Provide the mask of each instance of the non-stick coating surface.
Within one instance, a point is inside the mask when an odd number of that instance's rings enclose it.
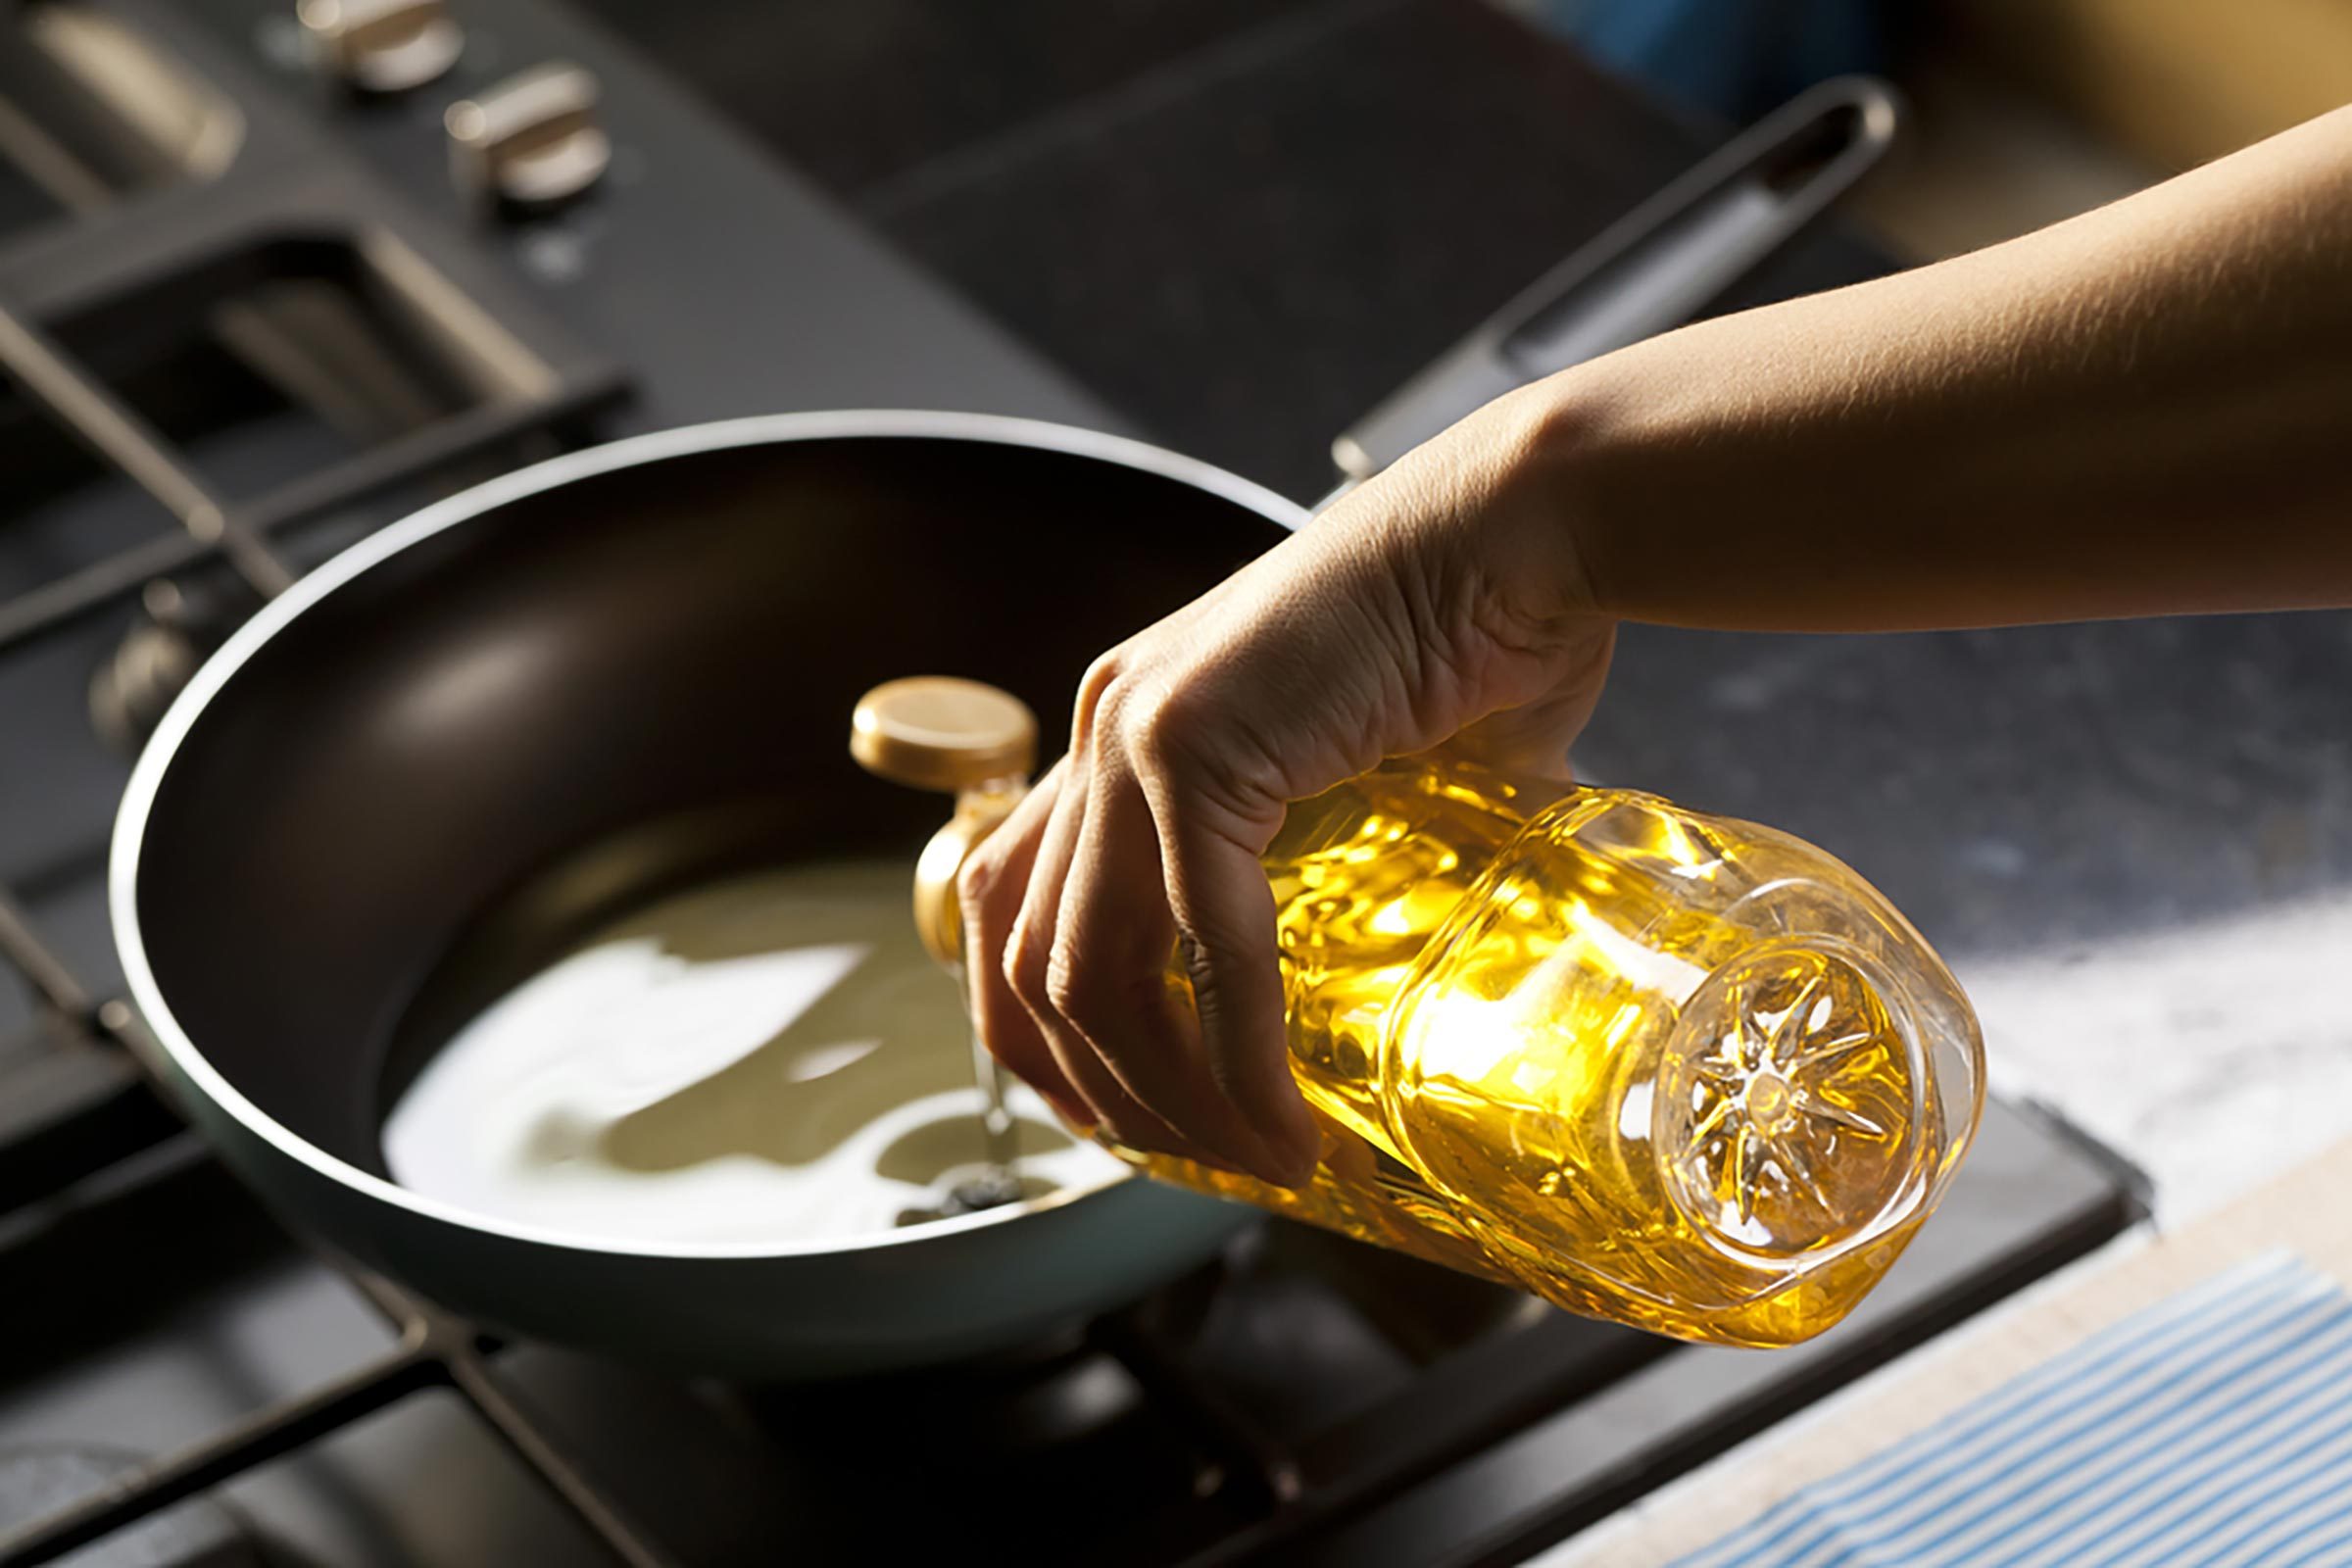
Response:
[[[590,846],[693,812],[748,807],[765,825],[767,855],[914,847],[941,818],[944,802],[880,784],[851,764],[843,747],[852,704],[873,682],[912,672],[957,672],[1008,687],[1045,714],[1049,747],[1090,657],[1209,587],[1283,532],[1261,512],[1173,477],[1089,457],[986,441],[891,436],[790,441],[686,453],[555,486],[446,529],[371,566],[277,629],[210,700],[173,754],[145,827],[136,881],[138,927],[155,980],[182,1035],[262,1112],[331,1155],[376,1172],[380,1089],[395,1026],[467,921],[517,884]]]

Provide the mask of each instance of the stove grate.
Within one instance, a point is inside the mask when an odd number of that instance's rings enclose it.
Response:
[[[428,1389],[455,1393],[627,1568],[678,1568],[564,1452],[506,1388],[492,1362],[497,1344],[464,1322],[413,1298],[375,1275],[346,1265],[345,1272],[399,1333],[393,1348],[316,1388],[263,1409],[175,1453],[124,1472],[74,1503],[0,1538],[0,1568],[26,1568],[55,1561]]]

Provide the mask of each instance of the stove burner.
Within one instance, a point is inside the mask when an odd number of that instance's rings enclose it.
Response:
[[[126,1528],[66,1560],[74,1568],[263,1568],[266,1562],[282,1560],[266,1554],[247,1529],[225,1507],[206,1499],[194,1499]],[[0,1449],[0,1534],[45,1516],[93,1493],[140,1464],[138,1455],[90,1446]]]
[[[252,606],[237,607],[226,593],[190,591],[168,579],[155,579],[142,589],[139,613],[111,658],[93,673],[88,691],[91,722],[104,740],[125,756],[135,755],[206,657],[220,644]]]
[[[949,1194],[942,1210],[949,1215],[975,1212],[1021,1200],[1026,1195],[1021,1179],[1007,1168],[998,1167],[956,1184]]]
[[[1054,1190],[1054,1183],[1041,1177],[995,1168],[961,1179],[953,1185],[935,1206],[917,1205],[900,1210],[894,1224],[902,1228],[934,1222],[1040,1198]]]

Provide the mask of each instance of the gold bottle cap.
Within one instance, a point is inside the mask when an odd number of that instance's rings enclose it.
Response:
[[[1035,764],[1038,723],[1026,705],[1010,694],[980,682],[946,676],[918,676],[890,681],[867,692],[855,709],[851,752],[858,763],[876,775],[907,786],[952,793],[999,779],[1026,776]]]

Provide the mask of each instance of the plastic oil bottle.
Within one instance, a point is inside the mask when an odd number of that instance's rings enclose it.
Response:
[[[1882,895],[1827,853],[1773,829],[1691,811],[1631,790],[1548,787],[1428,757],[1392,762],[1292,808],[1263,861],[1274,890],[1294,1074],[1323,1133],[1319,1168],[1297,1193],[1164,1155],[1119,1151],[1158,1179],[1249,1202],[1531,1291],[1569,1310],[1701,1343],[1772,1348],[1804,1340],[1839,1321],[1884,1274],[1943,1195],[1972,1138],[1982,1104],[1982,1045],[1973,1009],[1940,959]],[[1015,698],[975,683],[928,677],[879,687],[858,706],[852,750],[875,773],[958,794],[958,812],[923,855],[916,912],[936,956],[957,958],[953,870],[1012,804],[1033,761],[1035,723]]]

